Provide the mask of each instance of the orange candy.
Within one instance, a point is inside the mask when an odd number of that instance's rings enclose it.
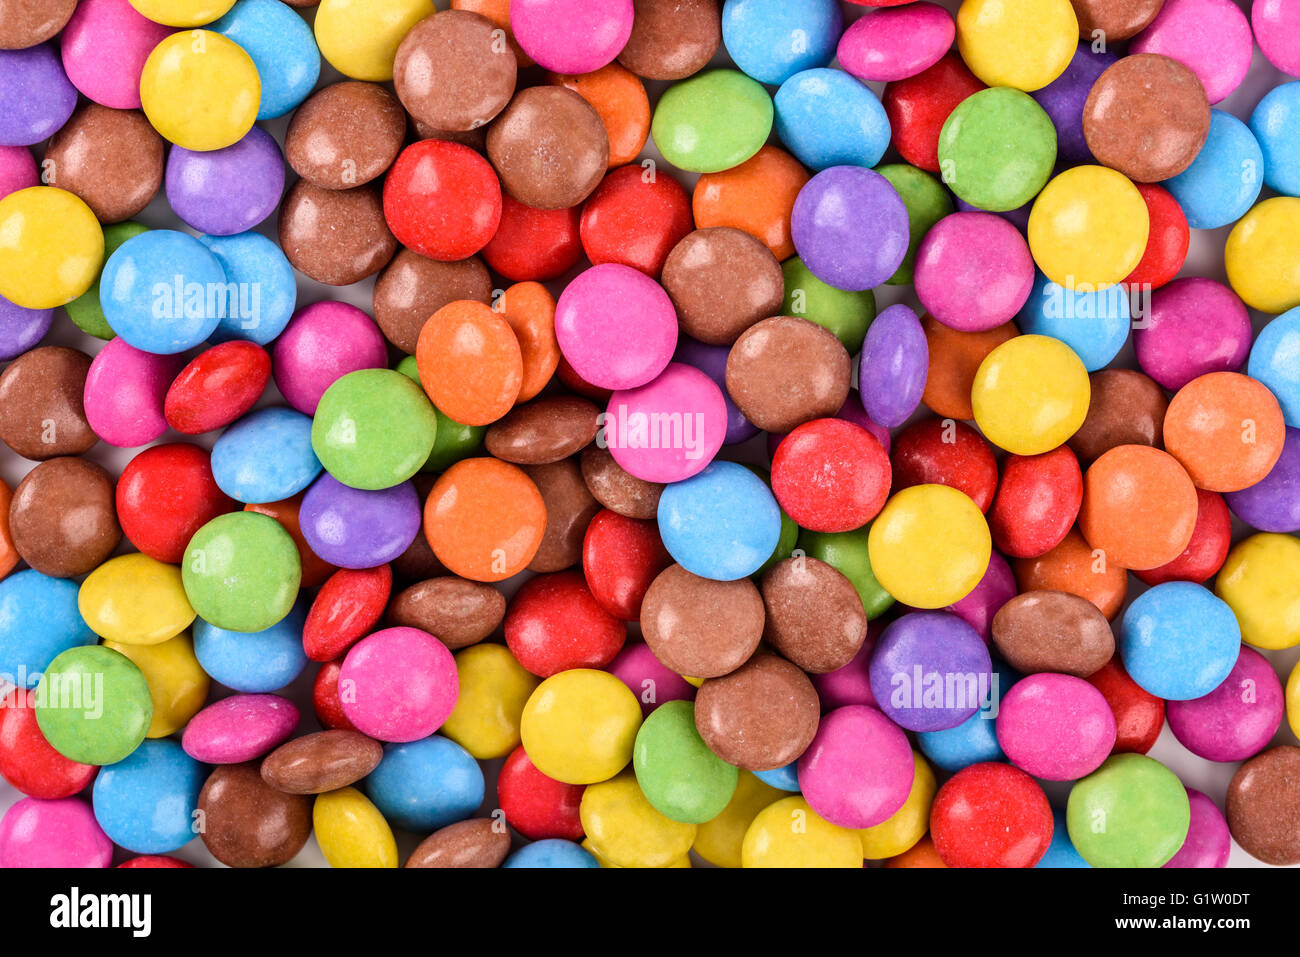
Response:
[[[1020,591],[1053,590],[1071,593],[1092,602],[1107,618],[1113,620],[1123,606],[1127,589],[1127,574],[1125,569],[1107,561],[1104,554],[1095,554],[1078,530],[1074,527],[1057,546],[1040,557],[1014,560],[1013,571]]]
[[[420,382],[433,403],[446,416],[464,425],[485,426],[503,417],[518,399],[523,381],[523,361],[520,343],[511,325],[487,304],[463,299],[442,307],[424,324],[417,343],[416,359]]]
[[[1167,451],[1182,464],[1197,487],[1213,492],[1231,492],[1250,487],[1266,477],[1281,455],[1285,438],[1285,423],[1279,403],[1267,387],[1249,376],[1231,372],[1214,372],[1193,379],[1175,394],[1168,407],[1163,428],[1164,444]]]
[[[545,532],[546,512],[543,499],[534,482],[519,468],[492,457],[463,459],[446,470],[436,482],[426,502],[424,513],[425,534],[437,558],[454,574],[474,581],[491,582],[503,580],[523,571],[534,558]]]
[[[554,328],[556,301],[541,283],[529,281],[510,286],[494,303],[494,310],[501,315],[514,331],[521,351],[523,375],[517,401],[522,402],[534,397],[547,385],[557,368],[561,356]]]
[[[803,166],[791,155],[773,146],[765,145],[750,159],[731,169],[702,175],[694,190],[692,204],[696,228],[727,226],[747,232],[762,241],[780,261],[786,260],[795,254],[791,233],[791,217],[794,203],[800,191],[810,178]]]
[[[320,586],[337,568],[323,560],[311,550],[302,533],[299,518],[299,512],[305,492],[277,502],[258,504],[245,504],[244,510],[271,516],[287,530],[298,549],[302,571],[301,588],[314,588]]]
[[[618,63],[611,63],[593,72],[579,75],[548,74],[550,84],[564,86],[578,93],[593,107],[604,123],[609,141],[609,169],[623,165],[635,160],[644,147],[650,130],[651,114],[649,99],[641,79]]]
[[[450,8],[479,14],[489,20],[497,27],[505,31],[506,39],[515,55],[520,69],[533,66],[535,62],[523,52],[515,39],[511,29],[509,12],[510,0],[451,0]]]
[[[976,374],[985,357],[997,347],[1020,333],[1012,321],[982,332],[966,332],[954,330],[925,313],[921,320],[929,351],[928,375],[922,398],[923,403],[940,417],[967,420],[974,419],[971,394]]]
[[[889,868],[947,868],[934,847],[931,837],[927,834],[916,844],[908,850],[888,860],[885,866]]]
[[[12,540],[9,524],[9,514],[12,495],[12,491],[5,481],[0,480],[0,580],[8,575],[18,563],[19,557]]]
[[[1183,466],[1169,453],[1146,446],[1122,445],[1107,451],[1090,466],[1084,476],[1084,493],[1078,521],[1079,528],[1091,548],[1103,551],[1106,562],[1137,571],[1154,568],[1176,559],[1188,545],[1194,530],[1198,511],[1196,489]]]

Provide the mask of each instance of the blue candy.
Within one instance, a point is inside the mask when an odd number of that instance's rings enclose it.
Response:
[[[849,74],[836,69],[816,68],[796,74],[783,83],[774,98],[776,130],[783,143],[803,164],[818,170],[837,165],[876,166],[889,146],[891,133],[889,121],[882,104],[871,89]]]
[[[503,868],[600,868],[599,864],[595,857],[579,845],[570,841],[559,839],[547,839],[529,843],[509,856],[502,865]]]
[[[1214,229],[1236,221],[1248,211],[1258,197],[1263,185],[1264,159],[1260,146],[1248,127],[1232,114],[1212,109],[1210,129],[1204,145],[1191,165],[1181,173],[1162,183],[1178,202],[1192,228]]]
[[[1241,634],[1236,617],[1228,605],[1204,587],[1190,582],[1176,581],[1156,585],[1134,600],[1123,615],[1120,647],[1123,664],[1134,681],[1149,693],[1168,700],[1189,700],[1209,694],[1225,680],[1236,663],[1241,648]]]
[[[801,790],[797,774],[797,761],[782,767],[770,770],[754,772],[755,776],[768,785],[777,789],[790,792],[797,792]]]
[[[311,28],[304,19],[280,0],[239,0],[229,12],[206,28],[223,35],[241,46],[253,61],[261,80],[261,98],[257,119],[262,120],[283,116],[303,102],[315,86],[321,70],[321,57]]]
[[[751,575],[765,563],[777,546],[781,529],[781,512],[769,488],[754,472],[736,463],[715,461],[693,477],[667,486],[660,499],[657,516],[660,533],[665,547],[676,562],[695,575],[721,581],[737,580]]]
[[[476,760],[461,746],[442,736],[435,735],[413,742],[385,745],[383,760],[365,780],[366,791],[376,806],[393,825],[409,831],[428,833],[471,816],[482,803],[485,792],[484,776]]]
[[[726,0],[722,14],[722,38],[727,51],[741,70],[762,83],[780,85],[799,71],[827,65],[834,57],[843,25],[839,3],[834,0]]]
[[[19,687],[32,688],[37,684],[44,670],[56,656],[73,647],[96,644],[97,638],[84,621],[78,609],[79,586],[74,581],[50,577],[30,568],[12,574],[0,581],[0,677]]]
[[[955,772],[970,765],[983,762],[998,762],[1007,760],[996,737],[996,720],[1001,700],[1020,676],[1004,663],[994,660],[991,664],[996,685],[990,688],[990,703],[958,726],[944,730],[918,733],[917,739],[920,749],[933,764],[947,772]]]
[[[1073,846],[1068,833],[1066,815],[1062,809],[1053,808],[1054,825],[1052,838],[1048,848],[1044,855],[1034,866],[1038,868],[1087,868],[1091,866],[1082,857]]]
[[[1038,273],[1032,290],[1018,317],[1021,332],[1055,338],[1067,344],[1080,357],[1089,373],[1104,368],[1114,359],[1127,341],[1131,324],[1130,303],[1125,287],[1119,283],[1100,291],[1068,290]]]
[[[248,414],[225,430],[214,445],[211,457],[212,472],[217,485],[223,492],[240,502],[254,504],[276,502],[289,498],[308,487],[323,468],[313,450],[311,440],[312,418],[287,408],[265,408]]]
[[[233,690],[246,693],[263,693],[278,690],[293,681],[305,668],[307,660],[302,643],[302,633],[308,605],[301,599],[283,620],[260,632],[244,633],[219,628],[201,619],[196,619],[193,628],[194,653],[204,671],[215,681]]]
[[[207,775],[206,767],[188,755],[176,741],[168,739],[144,740],[133,753],[118,763],[102,768],[96,777],[92,792],[93,810],[99,825],[114,843],[136,854],[163,854],[178,850],[197,834],[195,816],[199,795]]]
[[[1249,375],[1262,383],[1274,394],[1280,405],[1287,425],[1300,428],[1300,307],[1296,307],[1270,321],[1259,334],[1250,351],[1247,370]]]
[[[242,338],[265,346],[279,336],[292,317],[296,304],[296,282],[290,262],[277,244],[259,233],[246,232],[230,236],[201,235],[199,239],[217,259],[227,278],[226,304],[216,330],[209,338],[214,344]]]
[[[1300,80],[1277,86],[1264,96],[1251,115],[1249,127],[1257,140],[1263,156],[1265,185],[1284,195],[1300,196]]]

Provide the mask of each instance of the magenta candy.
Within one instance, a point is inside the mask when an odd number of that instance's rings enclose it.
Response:
[[[974,589],[965,597],[944,609],[965,621],[988,643],[991,639],[991,623],[998,610],[1008,601],[1018,594],[1018,587],[1010,564],[998,552],[992,551],[986,572]]]
[[[631,33],[634,16],[633,0],[513,0],[510,4],[510,21],[513,34],[523,51],[541,66],[556,73],[579,74],[595,71],[613,61],[625,46]]]
[[[904,804],[911,789],[915,768],[914,758],[907,737],[899,727],[875,707],[852,705],[837,709],[823,716],[813,741],[798,761],[797,772],[800,789],[811,808],[830,823],[849,828],[872,827],[888,819]]]
[[[340,698],[343,713],[359,731],[378,740],[388,742],[407,742],[427,737],[439,728],[454,709],[458,696],[458,678],[453,656],[442,642],[426,632],[411,627],[395,627],[376,632],[361,640],[348,651],[339,673]]]
[[[0,200],[14,191],[40,185],[34,158],[30,150],[24,146],[0,146]]]
[[[272,348],[273,373],[277,388],[293,408],[307,415],[314,415],[321,398],[330,385],[347,373],[365,369],[387,367],[387,345],[376,323],[362,310],[343,302],[324,301],[299,309]]]
[[[878,707],[870,684],[869,665],[873,647],[884,626],[879,618],[868,623],[867,638],[860,650],[849,663],[831,672],[809,675],[819,695],[823,712],[852,705]]]
[[[298,725],[300,717],[298,708],[287,699],[272,694],[239,694],[221,700],[205,707],[190,720],[182,735],[182,748],[194,759],[209,764],[234,764],[261,757],[289,738]]]
[[[1230,854],[1232,840],[1229,827],[1223,814],[1210,798],[1198,790],[1186,788],[1190,805],[1190,823],[1187,837],[1182,847],[1174,857],[1163,866],[1167,868],[1226,868]]]
[[[702,471],[713,459],[726,439],[727,411],[722,390],[706,373],[683,363],[671,363],[652,382],[639,388],[615,392],[610,398],[603,423],[603,439],[616,462],[629,474],[646,481],[661,483],[681,481]]]
[[[1248,72],[1254,47],[1251,28],[1244,12],[1231,0],[1165,0],[1155,20],[1133,39],[1129,47],[1129,54],[1150,53],[1161,54],[1181,62],[1199,77],[1211,104],[1221,101],[1239,87]]]
[[[648,715],[663,703],[676,700],[693,701],[697,689],[679,675],[662,664],[645,643],[627,644],[605,670],[617,677],[637,695],[644,717]]]
[[[1097,769],[1109,756],[1118,734],[1115,717],[1105,697],[1088,681],[1068,675],[1052,673],[1040,673],[1021,678],[1003,695],[996,721],[997,740],[1010,762],[1034,777],[1056,781],[1078,780]]]
[[[80,92],[95,102],[115,109],[141,109],[140,80],[145,62],[155,46],[173,32],[172,28],[150,21],[134,9],[127,0],[81,0],[61,35],[63,65],[69,79]]]
[[[837,55],[840,66],[849,73],[864,81],[890,82],[914,76],[938,62],[950,48],[955,36],[955,25],[951,14],[940,5],[923,1],[902,6],[870,10],[846,30],[839,41]]]
[[[1171,731],[1189,751],[1210,761],[1233,762],[1249,759],[1267,746],[1280,725],[1285,712],[1285,700],[1282,685],[1270,662],[1260,653],[1243,644],[1236,663],[1226,679],[1214,690],[1201,698],[1167,702],[1166,711]]]
[[[54,800],[25,798],[13,803],[0,822],[0,868],[107,868],[111,862],[113,845],[99,825],[89,804],[76,797]]]
[[[128,448],[143,446],[159,438],[168,429],[163,410],[166,393],[185,361],[181,355],[161,356],[137,350],[120,338],[114,338],[106,343],[92,361],[84,388],[84,403],[87,420],[96,434],[108,444]]]
[[[1251,22],[1255,40],[1266,58],[1278,69],[1292,76],[1300,76],[1300,0],[1255,0],[1251,8]]]
[[[915,264],[915,290],[922,304],[936,320],[958,331],[971,332],[984,331],[1006,323],[1017,314],[1028,298],[1034,282],[1034,263],[1025,239],[1017,229],[1003,218],[984,212],[956,212],[942,219],[928,232],[918,249]]]
[[[1210,372],[1239,370],[1248,357],[1252,339],[1250,319],[1245,306],[1232,290],[1217,281],[1200,276],[1176,279],[1152,294],[1149,314],[1145,321],[1135,324],[1134,343],[1138,363],[1149,376],[1166,389],[1176,392],[1193,379]]]

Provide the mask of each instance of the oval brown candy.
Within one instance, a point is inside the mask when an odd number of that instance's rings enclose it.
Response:
[[[866,640],[868,623],[863,604],[852,582],[832,566],[810,557],[803,556],[778,562],[762,576],[760,588],[767,618],[762,636],[772,648],[807,672],[821,675],[836,670],[852,661]]]
[[[555,463],[523,467],[541,493],[546,512],[546,522],[542,540],[533,559],[529,564],[529,570],[542,573],[560,571],[580,563],[585,532],[592,519],[601,509],[601,505],[589,492],[578,465],[574,459],[566,459]]]
[[[557,396],[537,399],[517,406],[501,419],[489,426],[485,435],[485,448],[492,455],[507,462],[522,465],[540,465],[553,463],[578,453],[595,439],[598,428],[599,408],[591,402],[575,396]]]
[[[582,203],[602,181],[608,166],[609,144],[605,126],[598,113],[581,95],[562,86],[548,85],[521,90],[492,125],[487,135],[487,154],[510,195],[524,204],[541,209],[568,209]]]
[[[1246,761],[1235,773],[1228,787],[1226,799],[1226,816],[1232,837],[1241,847],[1258,860],[1277,866],[1300,864],[1300,747],[1281,745],[1267,750]]]
[[[58,457],[39,464],[23,479],[13,494],[9,516],[10,529],[14,545],[22,559],[39,572],[53,577],[66,578],[87,574],[106,560],[121,542],[122,532],[116,516],[114,481],[107,471],[95,463],[80,458]]]
[[[634,0],[634,24],[628,40],[618,57],[618,63],[647,80],[675,80],[687,77],[703,69],[716,53],[722,40],[719,0]]]
[[[426,258],[408,249],[401,249],[376,280],[372,302],[376,322],[389,342],[408,354],[414,355],[420,333],[428,319],[443,306],[455,301],[470,300],[490,304],[493,285],[487,268],[477,257],[455,262],[440,262]]]
[[[1099,38],[1109,43],[1127,39],[1137,34],[1153,21],[1162,7],[1164,0],[1071,0],[1078,22],[1080,36],[1091,43]]]
[[[83,402],[85,383],[91,363],[90,357],[74,349],[58,346],[45,346],[33,349],[14,360],[0,375],[0,440],[20,456],[39,461],[61,456],[80,455],[94,446],[99,440],[87,420]]]
[[[817,324],[795,317],[778,316],[766,319],[752,326],[737,339],[728,356],[725,377],[727,391],[744,416],[761,430],[785,434],[804,422],[817,418],[834,416],[847,400],[850,386],[851,357],[835,335]]]
[[[679,241],[666,259],[661,281],[674,303],[682,330],[695,339],[711,344],[731,345],[747,328],[780,312],[784,296],[784,279],[780,263],[763,243],[748,233],[729,227],[712,227],[696,230]]]
[[[291,740],[277,747],[263,760],[260,771],[262,779],[272,787],[287,794],[308,795],[323,793],[351,785],[362,779],[377,767],[383,756],[383,746],[377,741],[353,730],[325,730]]]
[[[393,163],[404,145],[406,134],[406,115],[396,97],[381,85],[361,81],[345,81],[324,88],[313,94],[295,111],[285,137],[285,157],[290,166],[306,181],[323,189],[342,190],[363,186],[382,175]]]
[[[659,499],[665,488],[663,484],[650,482],[633,476],[621,467],[607,449],[592,445],[583,450],[581,457],[582,475],[588,489],[601,506],[626,517],[643,520],[656,519]]]
[[[488,19],[473,12],[450,10],[422,19],[405,35],[398,48],[394,65],[394,85],[400,101],[414,119],[433,128],[448,131],[469,131],[491,121],[510,101],[516,86],[518,63],[502,31]]]
[[[650,585],[642,604],[640,619],[643,637],[658,660],[677,674],[701,678],[714,678],[732,673],[752,657],[763,635],[765,615],[763,599],[757,587],[747,578],[731,581],[718,581],[702,578],[674,564],[659,574]]]
[[[1169,401],[1158,384],[1142,372],[1129,369],[1104,369],[1091,374],[1091,397],[1086,418],[1079,430],[1068,441],[1068,446],[1084,461],[1094,460],[1111,449],[1121,445],[1141,445],[1162,448],[1163,424]]]
[[[303,848],[312,830],[312,798],[304,795],[288,794],[274,788],[263,780],[256,763],[218,766],[207,779],[199,795],[197,824],[204,844],[217,860],[231,867],[252,868],[279,866],[288,862]]]
[[[816,734],[820,718],[820,703],[816,690],[805,673],[792,663],[771,654],[757,654],[739,669],[725,676],[704,680],[695,700],[695,718],[697,730],[710,750],[721,759],[742,769],[754,771],[772,770],[787,765],[803,754]]]
[[[405,864],[405,868],[498,868],[509,854],[511,841],[508,829],[489,818],[476,818],[455,823],[440,829],[420,843]]]
[[[290,190],[281,206],[278,227],[280,245],[292,265],[307,276],[327,285],[346,286],[379,272],[393,257],[398,245],[384,218],[380,189],[374,185],[344,190],[324,189],[300,179]]]
[[[506,598],[491,584],[470,581],[454,576],[444,576],[420,582],[407,588],[398,594],[389,610],[389,619],[392,625],[413,627],[431,633],[450,649],[455,650],[477,643],[487,637],[502,623],[506,609]]]
[[[1062,591],[1041,590],[1022,593],[1003,604],[992,620],[992,640],[1007,663],[1022,673],[1056,672],[1087,678],[1109,662],[1115,650],[1114,636],[1108,620],[1093,603],[1082,597]]]
[[[25,49],[46,41],[55,36],[67,23],[75,11],[77,0],[0,0],[0,49],[7,50]]]
[[[125,220],[144,210],[162,186],[164,167],[164,141],[140,111],[113,109],[88,101],[76,110],[68,121],[50,141],[45,152],[43,170],[46,184],[72,192],[83,200],[102,223],[109,224]]]

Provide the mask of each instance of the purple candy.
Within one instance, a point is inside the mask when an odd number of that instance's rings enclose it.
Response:
[[[28,309],[17,305],[0,296],[0,360],[7,360],[17,357],[39,343],[49,330],[53,320],[53,309]]]
[[[902,425],[919,406],[927,379],[929,361],[927,340],[920,322],[914,311],[904,304],[897,304],[887,308],[878,315],[867,332],[860,360],[859,387],[863,407],[871,418],[882,425],[891,428]]]
[[[939,731],[958,726],[978,711],[982,700],[990,694],[992,669],[989,651],[977,632],[960,617],[944,612],[917,612],[903,615],[885,629],[874,650],[870,666],[871,688],[880,710],[905,729],[916,731]]]
[[[887,179],[870,169],[849,166],[828,167],[811,178],[800,191],[793,208],[791,228],[794,245],[805,266],[821,281],[845,291],[863,291],[881,285],[897,271],[908,250],[910,239],[908,215],[904,203]]]
[[[1163,867],[1168,868],[1226,868],[1231,850],[1231,836],[1229,827],[1223,814],[1209,797],[1196,789],[1186,788],[1190,806],[1190,822],[1187,837],[1181,849]]]
[[[1109,50],[1094,52],[1090,43],[1081,42],[1065,71],[1050,84],[1030,94],[1048,115],[1057,131],[1057,160],[1066,165],[1092,164],[1096,162],[1085,140],[1082,121],[1085,103],[1089,93],[1101,73],[1119,58]]]
[[[974,589],[965,597],[944,609],[958,616],[973,628],[985,642],[991,641],[991,622],[996,613],[1005,603],[1018,594],[1018,587],[1010,565],[998,552],[992,551],[986,572]]]
[[[1189,751],[1210,761],[1225,762],[1243,761],[1255,755],[1267,746],[1280,725],[1285,713],[1285,701],[1282,685],[1271,663],[1261,653],[1242,645],[1235,665],[1225,680],[1209,694],[1196,699],[1167,701],[1166,712],[1171,731]]]
[[[77,102],[77,91],[65,74],[58,56],[47,43],[20,50],[0,50],[0,146],[28,146],[49,138],[61,128],[72,114]]]
[[[689,365],[705,373],[717,384],[722,392],[727,412],[727,424],[724,445],[736,444],[747,440],[758,434],[760,430],[747,419],[731,399],[725,385],[725,367],[730,350],[729,346],[707,344],[680,334],[674,360]]]
[[[352,569],[374,568],[400,557],[413,542],[421,527],[422,513],[419,497],[412,483],[408,482],[380,491],[359,490],[344,485],[327,473],[321,475],[305,494],[300,510],[300,523],[303,536],[312,550],[323,560],[338,567]]]
[[[243,138],[231,146],[214,151],[196,152],[173,145],[166,167],[165,190],[170,204],[179,217],[192,227],[210,235],[227,236],[251,230],[269,217],[279,203],[285,180],[284,162],[278,145],[268,133],[255,125]]]
[[[1283,450],[1278,460],[1266,477],[1254,485],[1242,490],[1225,494],[1226,503],[1235,515],[1259,531],[1285,533],[1300,531],[1300,428],[1286,427]]]
[[[884,627],[879,618],[868,623],[867,638],[860,650],[849,663],[836,670],[826,673],[808,675],[819,695],[823,712],[851,705],[862,705],[878,707],[871,688],[869,667],[874,646]]]

